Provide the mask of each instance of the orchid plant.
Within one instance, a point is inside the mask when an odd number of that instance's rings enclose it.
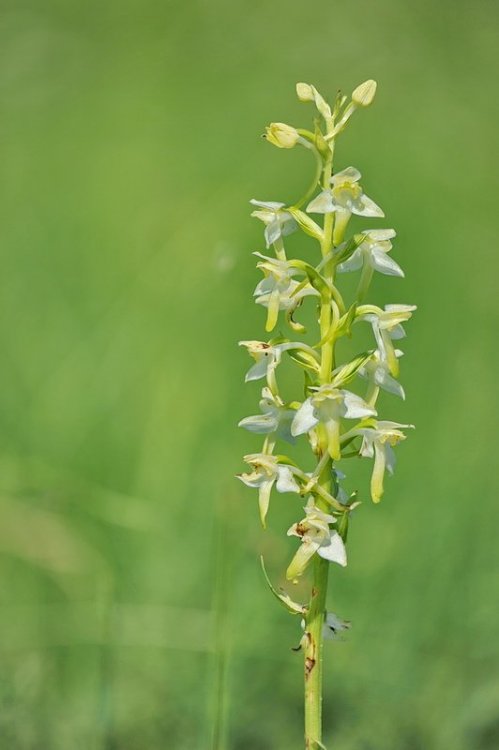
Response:
[[[304,517],[296,521],[286,533],[300,541],[286,572],[287,579],[295,584],[308,568],[312,570],[310,599],[305,605],[295,602],[287,592],[273,588],[262,561],[263,572],[274,595],[293,615],[300,615],[303,631],[299,648],[304,654],[305,699],[305,748],[322,748],[322,652],[324,639],[338,638],[350,625],[325,607],[330,563],[347,566],[346,540],[351,514],[360,505],[356,491],[349,496],[344,487],[344,461],[356,457],[373,460],[370,496],[377,504],[383,495],[385,474],[394,472],[396,445],[405,439],[408,426],[379,418],[377,401],[381,390],[405,399],[404,389],[398,380],[401,351],[393,345],[406,334],[402,326],[416,309],[414,305],[388,304],[383,308],[365,302],[375,272],[403,278],[403,271],[391,255],[394,229],[377,228],[348,233],[352,215],[371,220],[384,218],[383,210],[363,191],[361,173],[351,166],[335,172],[333,166],[336,141],[355,112],[372,104],[377,83],[370,79],[357,87],[349,98],[339,93],[331,107],[312,84],[297,83],[298,100],[312,103],[318,112],[312,131],[274,122],[267,128],[265,138],[280,149],[305,148],[315,157],[316,170],[311,186],[299,201],[291,206],[280,202],[252,200],[253,215],[263,223],[266,254],[255,253],[263,278],[254,289],[255,302],[266,308],[266,332],[274,338],[239,342],[254,361],[246,376],[246,381],[263,380],[259,414],[241,419],[240,427],[264,436],[261,452],[244,456],[251,470],[237,476],[245,485],[258,490],[260,519],[265,528],[272,490],[305,498]],[[372,347],[345,362],[337,363],[337,344],[342,337],[350,337],[365,322],[372,327]],[[277,373],[284,359],[289,359],[304,375],[304,398],[287,402],[279,387]],[[298,230],[317,241],[320,253],[316,264],[289,257],[284,240]],[[307,438],[316,463],[312,469],[302,469],[292,458],[280,452],[281,441],[291,444]],[[293,317],[305,303],[317,309],[319,331],[310,343],[304,342],[305,327]],[[338,275],[358,272],[359,278],[354,300],[346,302],[337,285]],[[275,332],[282,315],[291,335],[299,334],[300,342]]]

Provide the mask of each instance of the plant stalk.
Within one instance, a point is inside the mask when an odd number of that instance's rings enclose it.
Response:
[[[314,560],[312,590],[306,621],[304,640],[305,723],[305,750],[318,750],[324,747],[322,743],[322,675],[323,629],[326,607],[329,566],[329,562],[316,555]],[[334,338],[324,343],[321,349],[320,384],[331,383],[331,373],[334,368]],[[318,483],[329,493],[331,488],[331,476],[332,460],[323,461],[327,448],[325,437],[320,436],[320,449],[319,460],[323,464]],[[334,216],[330,212],[324,219],[324,232],[321,250],[323,258],[327,257],[331,251],[333,242]],[[322,301],[320,312],[320,328],[321,340],[325,339],[330,329],[332,292],[327,299]],[[322,182],[324,189],[329,188],[333,165],[334,141],[331,145],[331,151],[324,163]],[[334,281],[333,264],[326,262],[325,275],[332,285]],[[327,503],[319,497],[316,504],[323,510],[328,511]],[[330,133],[335,126],[332,120],[326,124]]]

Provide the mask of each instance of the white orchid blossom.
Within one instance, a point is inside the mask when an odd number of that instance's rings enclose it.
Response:
[[[337,641],[343,640],[342,634],[350,629],[351,625],[350,621],[344,620],[338,617],[334,612],[325,612],[322,634],[324,640]],[[299,650],[305,646],[307,638],[305,634],[304,634],[298,647],[293,649],[295,651]],[[305,630],[306,626],[306,621],[302,618],[301,623],[302,630]]]
[[[399,366],[392,340],[398,340],[405,337],[405,332],[401,324],[411,318],[412,314],[417,308],[415,305],[389,304],[383,309],[370,305],[364,306],[357,311],[361,313],[358,320],[365,320],[371,323],[373,331],[381,357],[388,363],[389,372],[392,376],[397,377],[399,370]]]
[[[398,396],[404,400],[405,398],[405,393],[401,384],[394,378],[390,374],[387,361],[384,359],[379,350],[376,350],[368,361],[359,369],[358,374],[367,380],[372,388],[380,388],[388,392]],[[394,349],[395,356],[398,360],[403,354],[402,350]]]
[[[367,217],[383,217],[384,213],[380,207],[364,194],[362,187],[358,184],[362,174],[354,167],[349,167],[331,176],[331,189],[324,190],[309,203],[306,210],[310,213],[318,213],[323,214],[337,212],[349,215],[354,214]]]
[[[275,346],[265,342],[253,340],[239,341],[239,345],[245,347],[250,355],[256,361],[246,373],[245,382],[261,379],[267,376],[269,369],[274,369],[280,363],[282,350],[280,346]]]
[[[329,455],[336,460],[341,457],[340,440],[340,421],[342,417],[348,419],[358,419],[375,415],[377,410],[370,406],[359,396],[347,390],[338,389],[328,384],[317,388],[315,394],[305,400],[295,415],[291,428],[292,435],[296,436],[308,432],[320,423],[324,425],[327,434]]]
[[[334,612],[326,612],[323,628],[323,635],[325,640],[341,640],[341,634],[350,629],[351,625],[350,621],[340,619]]]
[[[256,266],[264,272],[265,277],[256,287],[254,293],[256,303],[261,304],[268,309],[266,331],[272,331],[276,324],[279,310],[292,310],[298,305],[302,298],[309,295],[320,296],[318,291],[308,283],[303,286],[293,278],[298,274],[303,274],[302,270],[291,267],[288,261],[265,256],[257,252],[255,255],[262,259]]]
[[[271,491],[274,483],[278,492],[283,493],[290,492],[299,494],[300,488],[293,476],[293,466],[280,464],[276,456],[263,453],[257,454],[249,454],[244,457],[244,461],[252,467],[251,473],[238,474],[237,477],[247,486],[259,489],[259,503],[261,523],[264,527],[269,505]]]
[[[395,230],[391,229],[375,229],[362,232],[365,238],[350,257],[344,262],[338,265],[338,271],[341,273],[355,271],[365,266],[386,275],[404,277],[404,272],[400,267],[388,254],[392,248],[392,244],[390,240],[396,236]]]
[[[259,434],[268,434],[275,433],[288,442],[293,443],[295,442],[290,430],[291,424],[295,414],[295,410],[286,408],[280,398],[274,395],[268,386],[262,389],[262,398],[259,405],[263,414],[246,417],[239,421],[238,426],[242,427],[252,432]]]
[[[272,344],[265,342],[253,340],[238,341],[240,346],[244,346],[255,362],[246,374],[245,379],[246,382],[260,379],[265,377],[269,378],[269,371],[275,370],[281,361],[282,353],[286,351],[295,350],[301,350],[317,360],[317,355],[314,349],[307,344],[300,342],[285,342],[278,344]]]
[[[365,457],[374,458],[374,463],[371,481],[371,494],[373,502],[379,502],[384,492],[383,485],[385,470],[393,474],[396,461],[393,446],[407,438],[401,430],[415,427],[409,424],[401,424],[390,421],[377,421],[373,427],[359,428],[357,434],[362,435],[363,439],[360,454]]]
[[[299,522],[292,525],[288,531],[288,536],[296,536],[301,538],[302,543],[288,567],[286,575],[289,580],[294,580],[300,576],[316,553],[322,558],[346,567],[347,562],[346,550],[342,539],[338,532],[330,529],[330,524],[334,524],[337,520],[332,516],[325,513],[315,506],[313,499],[310,499],[304,509],[306,514],[305,518]]]
[[[277,202],[267,202],[253,199],[249,202],[258,208],[250,216],[260,219],[265,225],[264,234],[267,248],[281,238],[290,234],[298,228],[298,225],[291,213],[285,210],[285,204]]]

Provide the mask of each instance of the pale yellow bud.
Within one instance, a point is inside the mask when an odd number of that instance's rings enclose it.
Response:
[[[266,129],[266,139],[274,145],[280,148],[291,148],[295,146],[299,138],[299,135],[296,129],[284,123],[271,123]]]
[[[359,85],[352,93],[352,102],[358,106],[366,107],[369,106],[372,102],[376,93],[377,85],[376,81],[370,79]]]
[[[300,82],[296,84],[296,92],[299,100],[303,102],[314,101],[314,88],[310,85],[306,83]]]

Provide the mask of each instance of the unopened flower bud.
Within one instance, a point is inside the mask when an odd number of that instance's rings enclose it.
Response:
[[[265,136],[268,141],[279,148],[293,148],[298,141],[299,135],[296,129],[284,123],[272,123],[266,128],[266,132]]]
[[[352,100],[357,106],[368,107],[372,102],[376,93],[377,85],[376,81],[369,79],[358,86],[352,93]]]
[[[296,83],[296,91],[299,101],[305,102],[314,101],[314,90],[312,86],[308,84],[303,82]]]

